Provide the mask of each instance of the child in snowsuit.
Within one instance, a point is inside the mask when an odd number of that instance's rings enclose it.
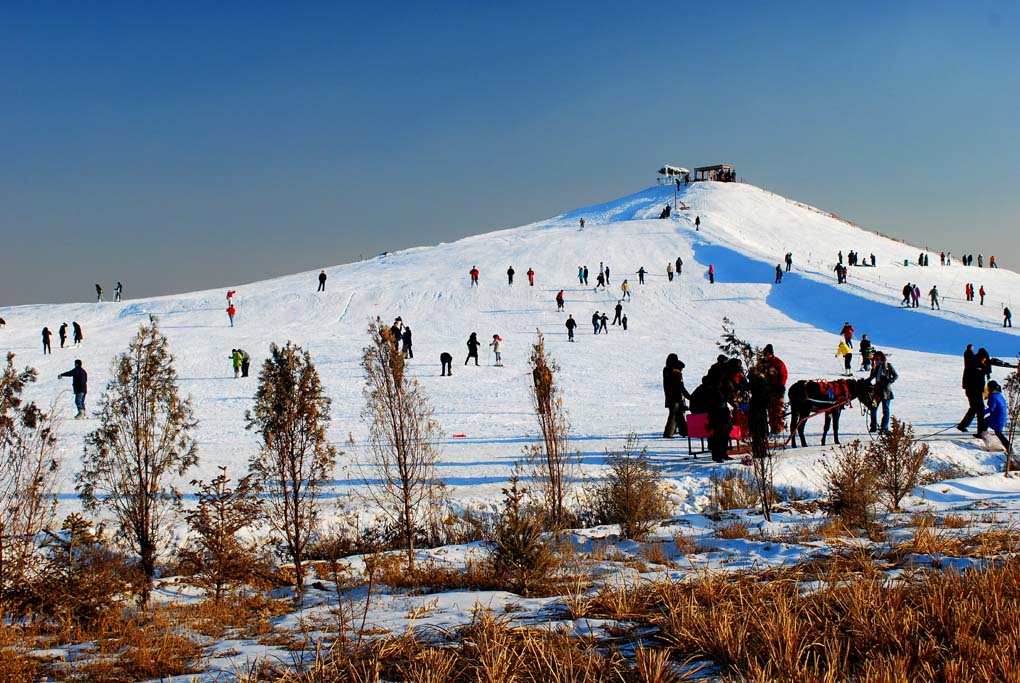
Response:
[[[493,350],[495,357],[495,365],[499,367],[503,366],[501,355],[502,345],[502,339],[497,335],[493,335],[493,340],[490,344]]]
[[[843,357],[845,374],[848,375],[852,374],[852,352],[851,348],[845,339],[839,343],[836,354],[836,357]]]
[[[1001,393],[1001,386],[993,380],[988,383],[988,406],[985,412],[987,419],[987,425],[995,434],[1002,444],[1007,454],[1011,454],[1011,449],[1009,441],[1004,434],[1007,420],[1007,408],[1006,403]]]

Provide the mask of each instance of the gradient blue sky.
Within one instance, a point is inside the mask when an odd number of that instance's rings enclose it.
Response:
[[[5,3],[0,9],[0,236],[0,305],[91,299],[93,283],[123,281],[129,297],[225,286],[345,262],[382,252],[526,223],[648,187],[662,162],[695,165],[727,160],[751,182],[838,213],[859,224],[933,249],[993,254],[1007,267],[1020,263],[1017,217],[1020,206],[1020,4],[1005,2],[542,3],[533,5],[477,2],[345,4],[327,3]]]

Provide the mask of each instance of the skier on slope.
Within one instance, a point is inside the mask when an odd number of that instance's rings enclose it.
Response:
[[[467,342],[468,354],[464,364],[466,366],[471,358],[475,358],[475,365],[478,366],[478,350],[480,343],[477,338],[477,333],[472,331]]]
[[[240,377],[240,371],[242,363],[243,357],[239,350],[235,348],[231,350],[231,354],[227,357],[231,360],[234,375],[234,379]]]
[[[478,287],[479,272],[476,266],[473,266],[469,272],[470,278],[470,287]]]
[[[844,374],[848,376],[852,374],[852,350],[845,339],[840,341],[835,355],[837,358],[842,357],[844,364]]]
[[[83,367],[81,360],[75,359],[75,367],[71,370],[60,374],[57,378],[70,377],[72,380],[72,390],[74,394],[75,404],[77,411],[75,419],[81,419],[86,417],[85,404],[85,400],[87,392],[87,373]]]
[[[564,296],[564,290],[560,290],[556,296],[557,310],[560,311],[564,310],[564,305],[565,301]]]

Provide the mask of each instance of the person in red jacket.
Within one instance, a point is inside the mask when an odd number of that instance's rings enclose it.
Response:
[[[556,296],[557,310],[560,311],[564,310],[564,304],[565,300],[564,297],[564,291],[560,290]]]
[[[708,273],[710,281],[710,283],[714,284],[714,275],[715,273],[714,264],[710,264],[708,269]]]
[[[231,327],[235,326],[234,325],[234,317],[236,313],[236,309],[231,303],[226,310],[228,315]]]
[[[479,272],[476,266],[473,266],[469,273],[471,280],[471,287],[477,287],[478,285]]]
[[[767,344],[762,351],[762,357],[766,367],[769,395],[768,417],[771,434],[778,434],[785,430],[784,414],[784,398],[786,385],[788,378],[788,372],[785,363],[779,358],[775,356],[772,344]]]
[[[846,342],[848,347],[852,349],[852,337],[855,330],[853,326],[847,321],[842,328],[840,333],[843,337]]]
[[[236,292],[237,291],[232,289],[227,291],[226,297],[228,304],[228,306],[232,305],[232,299],[236,293]]]
[[[527,276],[529,281],[529,286],[534,286],[534,278],[535,274],[533,269],[529,268],[527,272]]]
[[[980,299],[980,305],[983,305],[986,292],[982,284],[979,288],[978,292]]]

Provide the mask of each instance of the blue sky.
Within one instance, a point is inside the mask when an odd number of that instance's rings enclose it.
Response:
[[[0,154],[0,232],[4,239],[0,305],[90,299],[95,281],[110,289],[122,279],[128,297],[224,286],[345,262],[381,252],[519,225],[649,186],[659,165],[732,162],[748,181],[825,208],[869,228],[932,248],[995,255],[1007,268],[1020,264],[1018,169],[1020,101],[1020,7],[1011,3],[664,3],[386,3],[378,7],[320,3],[37,3],[0,6]]]

